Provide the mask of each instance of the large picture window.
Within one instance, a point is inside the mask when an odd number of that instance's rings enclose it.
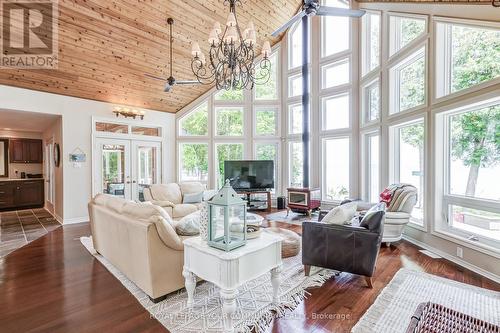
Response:
[[[242,107],[218,107],[215,109],[216,117],[216,134],[219,136],[242,136],[244,133],[243,126],[244,120]]]
[[[389,25],[390,37],[389,42],[390,52],[389,56],[393,55],[427,32],[427,22],[426,18],[409,17],[405,16],[392,15],[389,19]]]
[[[218,143],[214,146],[216,146],[216,152],[217,174],[217,188],[221,188],[224,184],[225,179],[224,178],[224,161],[237,160],[242,160],[244,155],[244,150],[243,152],[244,147],[243,143]]]
[[[208,135],[208,102],[204,102],[190,113],[180,119],[179,124],[179,136],[204,136]]]
[[[437,97],[441,97],[453,93],[469,88],[484,82],[500,77],[500,26],[494,27],[483,27],[471,25],[464,25],[463,23],[441,22],[436,22],[436,91]]]
[[[500,185],[498,181],[500,173],[500,101],[493,101],[481,106],[470,106],[458,111],[452,111],[442,116],[442,126],[439,130],[444,134],[444,142],[447,148],[443,150],[445,157],[445,174],[444,178],[447,182],[443,199],[443,210],[447,218],[448,223],[444,228],[465,238],[494,246],[500,247]]]

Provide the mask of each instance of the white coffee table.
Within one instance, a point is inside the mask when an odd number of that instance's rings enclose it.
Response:
[[[248,240],[246,245],[229,252],[222,251],[211,247],[199,237],[189,238],[184,241],[184,262],[183,275],[185,279],[185,285],[188,295],[188,306],[192,306],[196,281],[196,276],[202,279],[213,283],[220,288],[220,295],[223,301],[224,328],[225,332],[234,332],[232,316],[236,310],[236,304],[237,290],[241,285],[271,271],[271,281],[273,288],[273,302],[277,303],[279,299],[280,276],[282,263],[281,254],[281,238],[264,232],[259,238]]]

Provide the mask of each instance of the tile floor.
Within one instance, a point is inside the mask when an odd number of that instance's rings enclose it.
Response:
[[[42,208],[40,209],[31,209],[6,212],[0,212],[0,258],[34,240],[61,226],[59,222],[47,211]]]

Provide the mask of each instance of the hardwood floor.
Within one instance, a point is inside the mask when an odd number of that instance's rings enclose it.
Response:
[[[164,328],[143,309],[132,295],[95,259],[80,244],[79,237],[91,234],[89,224],[80,224],[63,226],[0,259],[0,332],[167,332]],[[442,259],[433,259],[420,253],[418,248],[407,242],[401,242],[395,246],[381,249],[374,281],[374,289],[368,289],[363,278],[344,273],[328,281],[320,288],[310,289],[308,298],[294,311],[275,321],[269,331],[286,333],[301,332],[348,332],[373,302],[381,291],[401,267],[411,268],[500,292],[500,285]],[[272,222],[267,224],[290,229],[300,233],[301,226]]]

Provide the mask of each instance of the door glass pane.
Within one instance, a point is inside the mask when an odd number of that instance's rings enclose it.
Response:
[[[243,160],[243,144],[216,144],[217,159],[218,183],[218,188],[221,188],[224,184],[225,179],[224,178],[224,161],[235,160]]]
[[[102,193],[109,194],[125,198],[125,145],[116,145],[104,144],[102,147],[102,178],[103,182],[102,187]]]
[[[96,131],[101,132],[118,133],[123,134],[127,134],[128,132],[128,125],[110,123],[98,122],[96,122],[95,129],[96,127]]]
[[[424,180],[424,125],[422,121],[418,123],[409,125],[399,128],[399,159],[398,163],[399,177],[399,183],[407,183],[416,187],[418,191],[418,200],[412,212],[412,217],[419,223],[423,224]]]
[[[143,196],[144,188],[148,187],[153,184],[158,183],[157,174],[157,156],[158,152],[156,147],[140,146],[137,148],[138,164],[137,187],[138,191],[138,200],[144,201],[144,194]]]
[[[303,179],[303,146],[302,142],[291,142],[289,145],[289,155],[290,167],[289,171],[290,175],[290,186],[293,187],[298,187],[298,188],[302,187]]]
[[[329,88],[349,83],[350,81],[349,59],[345,59],[322,67],[322,88]]]
[[[208,144],[202,143],[182,143],[179,145],[180,165],[180,179],[183,181],[199,181],[206,182],[208,179]]]
[[[450,174],[450,193],[456,195],[493,200],[500,201],[500,104],[489,107],[450,116],[450,154],[449,158]]]
[[[325,186],[324,199],[327,200],[342,200],[348,197],[350,192],[349,187],[349,166],[350,156],[349,152],[350,146],[349,138],[334,138],[330,139],[325,139],[323,143],[324,161],[324,174],[323,174]]]
[[[345,128],[349,128],[349,111],[350,109],[349,94],[335,95],[337,96],[328,97],[323,99],[323,130],[329,130]]]

